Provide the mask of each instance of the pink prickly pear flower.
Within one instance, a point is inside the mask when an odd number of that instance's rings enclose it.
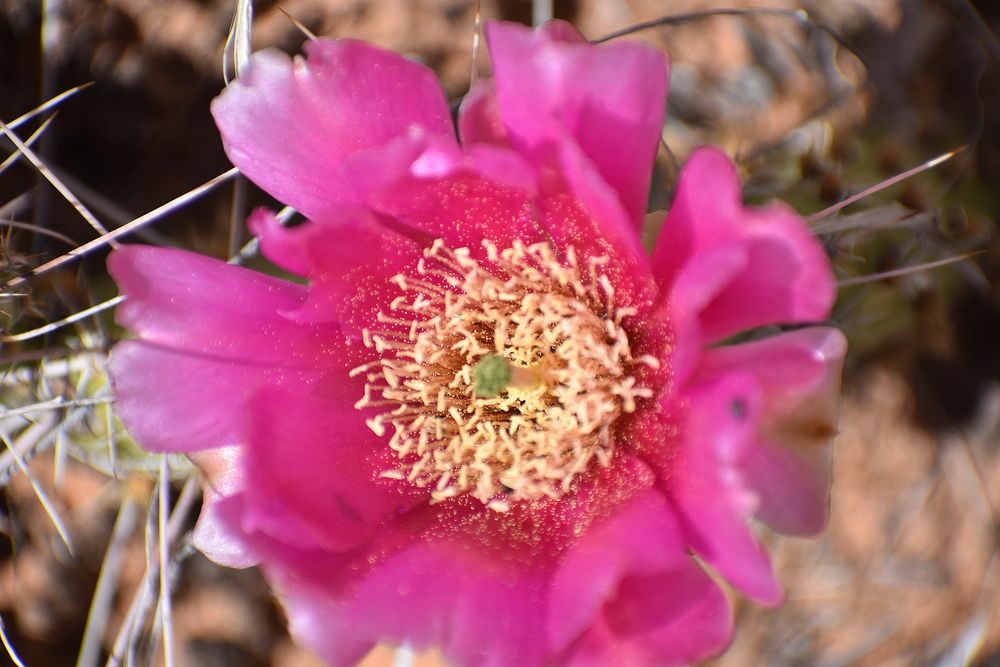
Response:
[[[474,86],[459,112],[457,140],[443,92],[426,67],[357,40],[311,40],[303,60],[264,50],[212,106],[228,155],[251,180],[310,219],[286,229],[265,209],[248,221],[267,259],[308,282],[289,282],[188,252],[130,245],[114,252],[108,264],[126,298],[117,317],[136,337],[117,345],[111,357],[119,414],[139,442],[152,451],[190,453],[210,482],[195,541],[210,558],[236,567],[259,563],[287,610],[293,634],[331,665],[353,665],[379,641],[439,648],[451,665],[682,665],[719,653],[732,635],[732,608],[707,567],[752,599],[772,606],[783,593],[755,531],[756,520],[793,536],[815,534],[825,523],[827,498],[827,445],[834,433],[844,339],[835,329],[815,325],[735,345],[719,344],[739,333],[771,324],[813,324],[828,318],[836,287],[824,251],[797,215],[783,204],[744,209],[736,168],[720,150],[702,147],[689,158],[652,254],[638,240],[664,111],[668,69],[663,54],[636,43],[589,44],[569,25],[556,21],[536,30],[498,22],[486,27],[495,76]]]

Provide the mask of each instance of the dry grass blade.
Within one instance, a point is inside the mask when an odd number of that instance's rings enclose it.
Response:
[[[470,90],[478,78],[478,62],[480,47],[482,29],[481,6],[481,0],[477,0],[475,7],[471,59]]]
[[[878,207],[866,209],[857,213],[842,215],[819,223],[812,226],[813,233],[817,235],[831,235],[854,230],[874,230],[906,224],[915,225],[923,225],[933,220],[935,215],[935,211],[924,211],[914,214],[912,210],[907,208],[898,202],[893,202]]]
[[[174,667],[173,647],[174,641],[171,594],[169,582],[170,570],[170,542],[167,538],[167,518],[169,511],[169,470],[167,458],[164,454],[161,458],[159,475],[158,512],[160,605],[159,611],[162,622],[162,638],[165,667]]]
[[[16,473],[18,465],[15,453],[24,460],[28,460],[45,446],[46,439],[52,432],[52,427],[57,427],[56,418],[52,413],[47,413],[32,423],[20,433],[14,445],[14,450],[4,451],[0,456],[0,487],[5,486]]]
[[[10,452],[21,471],[28,480],[32,489],[68,551],[72,556],[74,549],[67,528],[50,500],[29,470],[23,458],[4,430],[0,429],[0,438],[6,447],[7,451]]]
[[[862,200],[873,194],[935,167],[945,162],[965,150],[968,146],[963,146],[932,159],[918,166],[887,179],[823,210],[810,216],[806,220],[811,224],[821,220],[852,204]]]
[[[89,82],[74,87],[57,95],[41,105],[11,121],[7,124],[10,130],[16,129],[21,125],[30,121],[37,116],[56,106],[77,93],[93,85],[93,82]]]
[[[0,420],[11,417],[34,413],[43,410],[59,409],[66,407],[77,407],[104,404],[112,402],[114,399],[109,396],[84,398],[67,400],[62,396],[58,396],[50,400],[16,408],[0,411]]]
[[[124,296],[117,296],[98,304],[80,311],[58,321],[52,322],[32,330],[18,334],[8,335],[0,335],[0,342],[21,342],[45,335],[62,327],[76,322],[114,307],[124,301]]]
[[[226,86],[231,82],[230,73],[237,79],[251,54],[251,40],[253,16],[253,8],[251,0],[237,0],[234,16],[225,44],[223,52],[223,76]]]
[[[85,319],[96,314],[115,307],[124,301],[125,297],[120,295],[72,314],[60,320],[48,323],[40,327],[18,334],[0,335],[0,343],[22,342],[48,334],[63,327]],[[239,264],[255,254],[259,246],[258,239],[253,239],[246,244],[229,259],[230,263]],[[295,211],[289,207],[285,207],[278,213],[277,217],[281,222],[286,222],[294,215]],[[35,270],[34,276],[47,269],[44,265]],[[26,279],[16,279],[10,284],[21,284]],[[233,172],[227,172],[224,176]]]
[[[869,283],[899,277],[910,274],[933,269],[959,262],[984,253],[986,250],[981,250],[921,264],[848,279],[839,280],[837,284],[841,288],[856,285]]]
[[[298,29],[309,39],[315,41],[318,37],[297,19],[290,14],[282,7],[278,6],[277,9],[289,19],[297,29]]]
[[[73,207],[99,234],[107,235],[107,230],[97,219],[43,162],[6,124],[0,121],[0,130],[13,142],[15,146],[35,168]]]
[[[120,667],[134,649],[137,635],[141,630],[141,621],[153,590],[152,582],[159,577],[157,564],[151,558],[147,562],[147,568],[143,582],[133,596],[126,616],[116,635],[111,652],[106,663],[106,667]],[[196,477],[190,477],[182,489],[166,527],[166,535],[168,547],[173,546],[180,537],[190,510],[198,495],[199,485]]]
[[[233,193],[230,214],[228,249],[229,257],[234,256],[239,253],[242,234],[243,224],[247,217],[247,207],[248,185],[247,179],[243,175],[239,175],[234,178]]]
[[[45,235],[54,238],[74,247],[77,245],[77,242],[69,237],[56,231],[47,229],[34,224],[10,220],[4,220],[0,219],[0,227],[7,227],[26,230],[33,233]]]
[[[114,201],[93,189],[70,173],[55,166],[49,168],[84,202],[94,211],[98,212],[116,228],[134,220],[137,216],[120,206]],[[168,236],[157,233],[153,228],[145,228],[136,233],[144,240],[153,244],[169,246],[176,245]]]
[[[2,617],[0,617],[0,641],[2,641],[3,645],[14,664],[18,667],[26,667],[26,666],[17,654],[10,641],[7,635],[6,627],[3,621]]]
[[[670,15],[638,23],[591,41],[598,44],[649,29],[683,24],[721,16],[747,17],[756,16],[775,16],[791,19],[806,27],[818,30],[828,35],[838,44],[850,52],[869,70],[871,69],[864,57],[845,35],[831,26],[815,19],[803,9],[759,8],[718,8]]]
[[[120,507],[102,563],[87,619],[81,647],[75,667],[94,667],[98,663],[101,647],[101,639],[110,617],[126,546],[129,537],[135,529],[139,519],[139,504],[132,496],[126,496]]]
[[[25,141],[25,145],[32,146],[41,136],[45,130],[49,127],[57,114],[53,114],[42,123]],[[23,154],[19,151],[15,151],[10,156],[0,163],[0,174],[16,162],[16,160]]]
[[[117,449],[115,445],[115,435],[113,409],[113,403],[105,412],[105,422],[106,446],[111,474],[114,479],[118,479],[118,472]],[[110,377],[110,373],[107,371],[105,363],[105,376]]]
[[[554,16],[553,9],[553,0],[532,0],[532,24],[537,27],[551,20]]]
[[[985,642],[986,636],[989,629],[988,618],[987,614],[979,613],[972,618],[964,631],[957,639],[951,651],[945,654],[933,667],[966,667],[973,664]]]
[[[27,275],[10,280],[0,287],[5,288],[16,287],[31,278],[63,265],[75,259],[109,243],[120,237],[133,232],[145,225],[150,223],[185,205],[201,196],[239,173],[235,167],[229,170],[159,207],[120,227],[76,248],[75,249],[36,268]]]
[[[0,207],[0,218],[10,218],[17,217],[30,208],[32,196],[31,191],[21,193],[1,206]]]

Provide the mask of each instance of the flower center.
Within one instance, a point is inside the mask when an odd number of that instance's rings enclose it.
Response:
[[[485,241],[486,260],[475,260],[466,248],[451,250],[438,239],[426,250],[413,275],[393,276],[402,293],[377,318],[382,330],[363,330],[364,343],[381,355],[378,360],[354,369],[351,375],[366,374],[367,384],[357,409],[375,406],[387,409],[367,422],[378,436],[391,432],[389,446],[399,455],[400,467],[382,472],[383,477],[402,479],[431,490],[432,503],[468,493],[496,511],[508,511],[512,502],[562,496],[571,490],[573,481],[594,460],[608,467],[614,452],[616,418],[636,409],[636,400],[652,396],[651,389],[639,386],[630,371],[636,363],[658,368],[658,360],[650,356],[633,358],[622,320],[636,312],[632,308],[615,308],[613,286],[602,271],[608,260],[602,257],[579,261],[571,247],[561,262],[547,242],[528,246],[519,242],[502,251]]]

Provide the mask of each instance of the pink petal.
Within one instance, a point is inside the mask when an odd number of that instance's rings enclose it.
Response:
[[[127,340],[117,344],[111,352],[110,371],[116,394],[115,413],[144,448],[156,452],[192,452],[245,442],[246,400],[258,387],[270,384],[290,386],[301,392],[316,380],[318,372],[310,368],[258,365],[251,362],[199,355],[188,351],[178,351],[135,340]]]
[[[366,549],[343,553],[299,549],[259,533],[248,536],[265,555],[264,571],[286,610],[293,636],[331,665],[354,665],[376,642],[409,643],[419,649],[435,646],[442,651],[451,665],[542,665],[544,646],[539,604],[545,573],[525,573],[533,581],[521,580],[495,552],[477,554],[476,545],[457,543],[448,537],[467,515],[469,507],[437,517],[437,510],[427,506],[413,513],[407,525],[421,524],[427,532],[422,538],[408,530],[381,532],[379,541]]]
[[[389,302],[401,293],[391,278],[398,273],[413,270],[422,256],[420,245],[379,223],[366,210],[354,209],[337,218],[331,217],[310,221],[293,228],[284,227],[266,209],[257,209],[247,221],[251,231],[259,237],[263,254],[278,265],[310,278],[309,298],[287,316],[299,326],[308,328],[310,324],[336,324],[348,339],[356,342],[361,339],[361,329],[375,327],[379,310],[388,311]]]
[[[675,337],[670,348],[669,366],[674,379],[670,391],[683,389],[699,363],[704,352],[706,343],[700,316],[705,308],[746,266],[746,252],[737,244],[724,244],[706,250],[683,267],[672,286],[670,296],[662,310],[662,317],[671,324]]]
[[[544,594],[548,569],[525,567],[522,553],[502,552],[489,546],[490,535],[461,536],[463,523],[488,511],[476,500],[473,504],[419,507],[392,531],[384,531],[370,547],[341,555],[312,551],[298,551],[278,542],[257,541],[269,554],[264,568],[285,602],[293,631],[328,664],[347,664],[359,646],[370,646],[377,641],[396,643],[408,642],[419,650],[435,645],[451,665],[541,666],[546,656],[544,629]],[[308,631],[321,609],[329,626],[327,636]]]
[[[429,139],[455,140],[446,99],[431,70],[397,54],[358,41],[317,39],[306,42],[307,60],[292,59],[274,49],[255,53],[241,77],[213,102],[212,110],[231,161],[264,190],[312,218],[329,211],[339,202],[362,201],[368,191],[405,170]]]
[[[373,207],[401,224],[425,233],[427,239],[442,238],[450,248],[466,247],[479,254],[483,239],[492,240],[501,250],[510,247],[515,239],[531,244],[546,238],[536,219],[532,192],[524,187],[518,187],[485,177],[472,169],[452,162],[452,157],[440,154],[439,171],[406,178],[379,192],[372,200]],[[481,158],[473,163],[477,165],[492,158],[501,159],[505,156],[519,160],[508,152],[498,149],[493,154],[480,153]],[[512,173],[523,173],[529,169],[519,162],[509,166]],[[416,264],[399,269],[412,271]]]
[[[829,497],[829,452],[825,453],[821,460],[810,460],[795,453],[782,445],[763,439],[748,451],[740,466],[748,487],[758,496],[758,507],[755,514],[759,519],[778,532],[790,535],[813,536],[822,531],[827,521]]]
[[[378,641],[409,642],[419,649],[438,646],[451,665],[539,666],[551,663],[547,609],[550,583],[558,560],[586,529],[648,490],[655,479],[648,466],[623,456],[611,467],[592,471],[571,504],[555,500],[515,507],[504,515],[485,508],[477,499],[461,498],[438,505],[423,504],[400,517],[363,548],[337,554],[284,544],[260,533],[247,537],[264,556],[265,570],[284,597],[294,629],[300,613],[306,615],[302,625],[309,626],[320,608],[328,615],[331,639],[314,635],[301,637],[330,664],[344,664],[356,647]],[[667,560],[688,562],[687,556],[676,548]],[[311,597],[305,606],[296,599],[300,593]],[[671,533],[667,531],[664,539],[670,544]]]
[[[439,539],[414,544],[381,562],[354,590],[347,610],[361,636],[376,636],[381,633],[391,637],[410,640],[417,649],[438,646],[450,664],[502,667],[509,665],[541,665],[545,663],[544,597],[548,574],[545,570],[513,566],[491,554],[476,551],[474,545]]]
[[[474,83],[462,101],[458,117],[458,124],[460,139],[465,146],[477,144],[491,144],[499,146],[510,146],[506,129],[503,124],[492,81],[481,79]]]
[[[659,284],[665,291],[672,285],[682,267],[707,249],[740,238],[743,209],[740,182],[736,167],[723,152],[711,147],[702,147],[695,151],[682,168],[671,208],[668,213],[653,251],[653,263]]]
[[[535,167],[520,154],[506,147],[487,144],[477,144],[461,147],[449,142],[440,141],[430,144],[411,166],[409,172],[410,176],[419,179],[445,179],[449,177],[465,175],[479,176],[496,184],[534,195],[538,187],[538,177]],[[388,187],[395,188],[395,184]]]
[[[735,166],[723,153],[713,148],[701,148],[692,155],[682,171],[675,199],[653,253],[653,270],[664,293],[669,295],[684,268],[713,248],[739,246],[746,255],[744,268],[707,303],[699,316],[703,334],[708,342],[716,341],[744,330],[765,324],[819,321],[827,317],[835,295],[835,284],[826,254],[800,218],[791,209],[779,204],[757,209],[743,209],[741,202],[740,185]]]
[[[536,204],[537,215],[557,248],[573,247],[580,260],[591,258],[608,260],[603,270],[615,290],[615,307],[635,307],[640,315],[644,315],[653,301],[656,289],[646,254],[618,198],[597,172],[592,162],[570,141],[553,147],[554,153],[539,157],[545,176],[540,196]]]
[[[635,218],[630,218],[613,191],[598,172],[593,161],[572,142],[562,142],[558,147],[559,163],[567,184],[594,221],[593,235],[601,234],[610,245],[614,247],[617,254],[634,262],[640,267],[644,277],[649,276],[648,257],[633,227]],[[560,226],[552,220],[549,227],[554,229]],[[567,230],[567,236],[575,231]]]
[[[301,306],[307,295],[304,287],[187,251],[147,246],[122,246],[108,257],[108,267],[126,301],[117,308],[117,322],[149,343],[222,359],[242,360],[255,364],[286,364],[294,357],[310,354],[316,358],[325,356],[338,341],[331,331],[296,324],[282,314]]]
[[[581,481],[571,504],[562,500],[540,501],[528,506],[516,506],[503,515],[484,508],[477,500],[460,499],[428,509],[396,524],[382,545],[372,545],[366,562],[374,564],[358,586],[348,585],[351,599],[348,608],[361,636],[379,636],[398,641],[406,639],[418,647],[439,646],[451,665],[545,665],[557,649],[552,643],[552,628],[564,621],[548,611],[553,573],[560,558],[588,527],[630,506],[633,498],[643,495],[655,479],[647,465],[623,455],[610,467],[594,470]],[[589,588],[587,556],[582,554],[577,566],[562,574],[563,596],[579,595],[571,587]],[[657,557],[658,546],[644,551],[651,556],[636,556],[633,560],[643,562]],[[640,506],[630,515],[630,527],[646,507]],[[665,559],[686,560],[685,554],[675,551]],[[669,524],[662,540],[670,544]],[[622,560],[630,560],[630,554],[620,553]],[[575,629],[564,629],[563,638]]]
[[[210,560],[222,566],[233,568],[244,568],[256,566],[261,563],[261,554],[248,542],[240,524],[244,510],[243,494],[239,493],[228,496],[220,496],[210,490],[206,490],[200,515],[192,534],[192,545]]]
[[[751,373],[763,391],[763,440],[749,450],[741,465],[749,487],[759,496],[758,516],[776,530],[788,534],[811,535],[820,531],[826,523],[828,496],[830,443],[836,431],[842,366],[846,350],[846,339],[839,331],[829,328],[809,328],[795,331],[750,343],[707,350],[698,377],[706,378],[733,372]]]
[[[315,381],[319,360],[339,359],[342,348],[336,328],[297,325],[281,313],[301,306],[306,294],[303,287],[185,251],[130,245],[113,252],[107,263],[127,300],[118,308],[117,320],[141,339],[117,344],[111,355],[111,375],[116,390],[118,415],[141,444],[152,451],[196,451],[244,442],[245,399],[263,384],[283,384],[301,389]]]
[[[491,22],[486,29],[501,117],[515,146],[529,154],[545,143],[572,137],[597,168],[597,172],[616,192],[630,220],[638,226],[646,209],[650,175],[663,121],[667,80],[667,63],[663,53],[637,43],[620,41],[599,47],[589,44],[571,25],[556,20],[534,30],[511,23]]]
[[[573,667],[668,667],[692,664],[720,653],[730,641],[733,627],[732,613],[726,596],[716,584],[690,561],[684,568],[647,576],[632,576],[623,580],[614,599],[606,606],[601,617],[574,648],[566,662]]]
[[[346,372],[329,375],[316,390],[320,394],[269,388],[260,391],[251,401],[250,441],[245,450],[246,487],[254,491],[245,498],[246,510],[242,524],[247,530],[257,528],[286,541],[299,542],[305,537],[307,542],[330,551],[346,551],[373,537],[385,523],[419,503],[427,503],[427,494],[404,482],[382,478],[380,472],[397,468],[398,460],[383,438],[376,436],[365,423],[372,411],[357,411],[352,404],[363,396],[364,377],[348,378]]]
[[[188,456],[199,469],[205,482],[201,513],[192,535],[192,544],[203,554],[211,560],[226,567],[241,568],[250,567],[258,563],[259,559],[243,538],[243,534],[238,528],[242,511],[240,495],[243,489],[243,477],[240,464],[241,448],[234,446],[193,453]]]
[[[754,227],[752,236],[746,243],[747,267],[700,315],[707,340],[717,341],[739,332],[762,325],[776,323],[818,322],[828,318],[836,293],[836,288],[828,258],[816,238],[811,235],[795,212],[781,204],[775,204],[757,213],[756,220],[764,223]]]
[[[242,497],[238,495],[225,497],[206,491],[201,512],[192,534],[192,545],[207,558],[222,566],[239,569],[256,566],[260,563],[260,556],[245,541],[241,532],[236,527],[242,514]]]
[[[679,431],[678,441],[663,454],[662,486],[677,506],[683,527],[693,549],[730,582],[751,597],[764,604],[777,604],[783,596],[766,553],[756,540],[749,524],[749,516],[755,511],[757,499],[746,487],[739,465],[756,440],[761,408],[760,389],[749,375],[731,374],[702,383],[685,393],[679,405],[664,405],[666,421],[676,425]]]
[[[605,607],[618,599],[624,581],[629,578],[669,574],[671,585],[656,592],[665,600],[674,599],[678,615],[684,611],[686,602],[694,607],[700,601],[681,599],[676,593],[678,583],[689,577],[701,580],[705,576],[691,562],[675,516],[662,495],[653,489],[637,497],[606,520],[590,527],[577,544],[573,546],[553,578],[548,611],[549,640],[554,651],[560,652],[592,626]]]
[[[289,572],[278,575],[273,574],[276,568],[270,570],[272,583],[285,609],[291,634],[298,643],[311,649],[330,667],[355,667],[374,647],[376,642],[354,631],[351,620],[342,604],[325,594],[322,588],[311,585]]]

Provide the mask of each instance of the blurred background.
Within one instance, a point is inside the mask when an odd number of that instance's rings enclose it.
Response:
[[[673,62],[669,104],[650,208],[667,208],[678,165],[700,143],[720,143],[742,166],[748,201],[784,198],[809,218],[831,254],[842,286],[834,320],[851,338],[840,434],[835,444],[831,528],[816,541],[766,536],[789,598],[780,610],[763,610],[738,598],[735,644],[714,666],[1000,666],[1000,575],[996,559],[1000,527],[1000,241],[1000,4],[994,0],[553,0],[482,0],[480,16],[528,23],[550,15],[570,21],[592,40],[662,16],[676,19],[629,35],[666,51]],[[141,455],[113,419],[102,361],[117,336],[107,305],[92,317],[77,315],[115,296],[99,250],[0,291],[0,484],[0,616],[7,636],[28,667],[103,664],[112,645],[127,646],[139,665],[160,664],[155,553],[159,460]],[[0,119],[9,124],[65,91],[76,92],[16,126],[52,175],[108,230],[126,224],[229,170],[207,106],[223,87],[223,52],[237,0],[0,0]],[[319,664],[289,641],[281,614],[256,571],[224,571],[186,545],[200,499],[188,466],[172,460],[170,476],[174,646],[178,666],[301,666]],[[459,99],[470,85],[477,4],[470,0],[261,0],[254,2],[253,47],[299,52],[306,33],[366,39],[424,62],[438,73],[451,99]],[[32,164],[0,138],[0,281],[21,276],[99,235]],[[129,238],[231,258],[249,240],[241,221],[251,205],[277,203],[244,182],[226,177],[193,200],[178,202]],[[365,665],[440,665],[438,657],[398,654],[378,648]],[[950,159],[841,208],[852,196],[964,146]],[[490,64],[482,51],[475,67],[486,76]]]

